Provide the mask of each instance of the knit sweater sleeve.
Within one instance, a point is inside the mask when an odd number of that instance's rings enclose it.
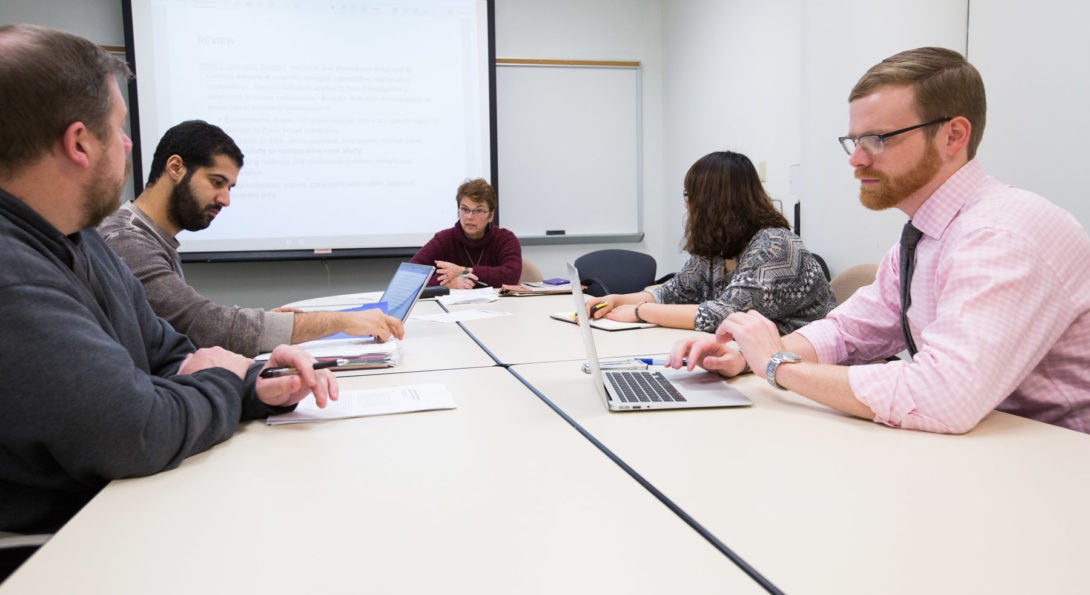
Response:
[[[494,235],[487,247],[485,257],[481,263],[473,266],[473,272],[480,281],[494,287],[499,287],[505,284],[518,284],[522,271],[522,261],[521,246],[516,236],[505,228],[493,227],[490,233]]]
[[[184,459],[232,436],[242,418],[271,413],[238,376],[222,368],[211,368],[188,375],[177,375],[180,364],[193,349],[189,341],[151,311],[139,283],[100,240],[87,246],[97,288],[90,292],[59,266],[13,242],[0,242],[9,253],[3,259],[8,274],[0,276],[0,316],[13,322],[0,336],[0,359],[19,364],[6,366],[0,376],[11,391],[0,420],[0,471],[6,480],[0,484],[0,498],[6,503],[0,513],[0,529],[33,530],[54,528],[111,479],[147,475],[178,466]]]
[[[251,357],[282,343],[291,343],[292,317],[290,313],[282,314],[276,324],[267,326],[267,314],[263,309],[217,304],[201,294],[184,280],[177,254],[137,227],[130,228],[104,235],[104,239],[129,267],[143,285],[148,300],[154,311],[191,339],[197,347],[220,346],[232,351]]]
[[[449,230],[444,230],[437,233],[423,246],[417,251],[410,261],[411,263],[433,266],[437,260],[445,260],[449,258],[452,243]],[[434,273],[428,283],[429,286],[435,286],[439,284],[437,275]]]

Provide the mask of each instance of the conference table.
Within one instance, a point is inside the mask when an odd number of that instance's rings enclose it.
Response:
[[[462,326],[493,354],[496,359],[504,365],[578,359],[585,360],[584,349],[579,328],[576,324],[552,319],[549,314],[570,312],[574,310],[571,294],[503,298],[496,302],[484,304],[466,304],[447,307],[452,311],[475,309],[502,312],[510,315],[463,322]],[[655,327],[643,329],[622,331],[608,331],[594,330],[598,354],[601,359],[668,353],[675,340],[693,335],[693,331]]]
[[[547,318],[549,313],[571,309],[571,296],[535,296],[444,308],[493,310],[509,315],[450,324],[409,319],[404,347],[407,369],[341,377],[342,391],[438,383],[452,393],[457,409],[284,426],[248,422],[232,439],[160,475],[112,482],[0,588],[0,593],[376,592],[381,593],[755,593],[963,593],[1085,592],[1083,560],[1090,549],[1090,436],[997,412],[964,436],[896,430],[840,414],[749,374],[730,381],[754,401],[749,408],[609,413],[581,365],[584,357],[577,326]],[[594,333],[602,358],[661,354],[690,331],[657,328]],[[414,313],[441,311],[438,304],[423,300]]]
[[[773,389],[761,376],[745,375],[731,382],[755,402],[747,408],[609,413],[586,376],[570,362],[517,365],[511,368],[783,591],[790,593],[1086,593],[1085,563],[1090,544],[1090,436],[996,411],[966,435],[954,436],[893,429],[840,414],[790,392]]]

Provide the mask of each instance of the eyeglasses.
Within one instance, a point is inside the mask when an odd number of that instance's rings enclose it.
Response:
[[[475,217],[480,217],[489,214],[492,210],[479,208],[471,209],[460,205],[459,210],[460,214],[468,216],[471,215]]]
[[[884,141],[888,138],[918,129],[940,123],[944,123],[953,119],[952,117],[943,117],[931,121],[882,134],[871,134],[854,137],[845,136],[837,138],[845,151],[850,157],[854,152],[857,146],[863,149],[868,155],[873,156],[881,154],[884,150]]]

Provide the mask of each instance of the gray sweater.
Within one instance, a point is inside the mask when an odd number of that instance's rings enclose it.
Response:
[[[175,375],[182,361],[194,349],[189,341],[151,311],[139,283],[92,228],[66,237],[19,200],[0,189],[0,320],[4,321],[0,341],[0,404],[0,531],[31,532],[56,530],[111,479],[148,475],[177,466],[186,458],[230,437],[241,420],[284,410],[264,406],[252,391],[259,366],[252,367],[245,382],[224,368],[212,368],[189,375]]]
[[[259,308],[219,305],[202,295],[186,282],[177,250],[179,243],[130,202],[124,205],[101,224],[99,230],[106,242],[122,259],[141,282],[154,311],[191,339],[197,347],[220,346],[249,357],[270,351],[280,344],[290,343],[294,318],[292,313],[267,312]]]

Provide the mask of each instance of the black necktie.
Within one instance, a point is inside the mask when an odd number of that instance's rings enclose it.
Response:
[[[916,247],[923,233],[913,226],[910,220],[904,225],[900,245],[900,286],[901,320],[902,330],[910,357],[915,355],[917,351],[908,323],[907,312],[911,304],[910,286],[914,268]]]

